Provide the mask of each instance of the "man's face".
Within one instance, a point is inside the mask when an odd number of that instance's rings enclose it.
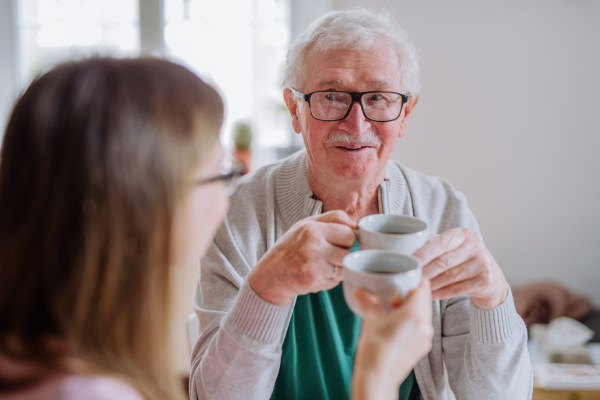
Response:
[[[312,117],[308,103],[294,96],[291,91],[286,90],[284,95],[293,118],[293,125],[296,132],[301,132],[307,149],[309,173],[317,173],[325,178],[363,179],[383,176],[385,168],[398,137],[403,135],[406,127],[406,118],[412,109],[413,100],[404,106],[399,119],[388,122],[375,122],[365,118],[359,102],[353,103],[347,117],[339,121],[320,121]],[[335,50],[322,54],[309,53],[306,62],[306,75],[302,87],[294,88],[306,94],[316,91],[344,91],[348,92],[391,91],[400,93],[399,68],[398,58],[394,50],[387,44],[382,44],[365,51],[347,50]],[[372,139],[365,142],[368,137]]]

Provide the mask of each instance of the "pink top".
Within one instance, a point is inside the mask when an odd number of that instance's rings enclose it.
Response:
[[[91,400],[144,400],[140,393],[135,389],[127,384],[114,378],[61,372],[50,372],[46,377],[33,386],[6,394],[0,393],[0,400],[78,400],[82,399]],[[21,364],[15,363],[0,355],[0,376],[8,379],[25,375],[29,368]]]

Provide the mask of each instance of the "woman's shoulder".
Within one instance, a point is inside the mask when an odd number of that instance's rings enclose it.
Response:
[[[76,375],[74,374],[63,377],[59,385],[64,394],[62,398],[66,400],[84,398],[94,400],[114,399],[131,400],[144,400],[138,391],[129,385],[117,379],[110,377]]]
[[[110,377],[75,374],[55,374],[39,382],[34,386],[7,394],[0,394],[0,400],[7,400],[77,400],[84,399],[89,400],[111,400],[115,399],[126,400],[145,400],[136,389],[121,381]]]

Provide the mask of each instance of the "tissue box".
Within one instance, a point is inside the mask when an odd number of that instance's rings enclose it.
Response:
[[[567,349],[558,349],[551,346],[547,346],[551,348],[546,349],[549,359],[550,363],[567,364],[591,364],[590,359],[589,352],[587,348],[582,346],[575,347]]]
[[[530,328],[530,337],[536,348],[543,356],[542,362],[558,363],[565,364],[591,364],[589,352],[585,344],[590,338],[593,332],[580,323],[569,318],[562,317],[554,320],[548,325],[533,324]]]
[[[586,365],[556,364],[541,364],[534,367],[534,374],[537,386],[545,389],[582,390],[600,390],[600,366]]]

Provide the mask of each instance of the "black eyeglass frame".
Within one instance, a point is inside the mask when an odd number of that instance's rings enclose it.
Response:
[[[231,180],[244,174],[245,170],[244,165],[240,165],[235,167],[235,169],[230,172],[212,177],[195,181],[193,184],[197,186],[211,183],[219,181],[223,181],[227,182]]]
[[[294,95],[304,100],[309,104],[309,108],[311,112],[311,115],[314,119],[322,121],[337,121],[342,120],[347,117],[355,102],[359,102],[362,111],[365,118],[377,122],[389,122],[397,120],[400,116],[404,105],[407,103],[411,96],[410,93],[406,95],[400,93],[388,91],[372,91],[359,93],[355,92],[331,91],[316,91],[311,93],[305,94],[295,90],[296,89],[290,88]],[[351,96],[352,100],[346,112],[343,117],[336,119],[323,119],[315,117],[312,110],[310,99],[315,93],[345,93]],[[362,97],[366,94],[370,94],[372,93],[390,93],[399,95],[402,99],[402,103],[398,114],[395,118],[387,120],[379,120],[368,117],[364,109],[364,106],[362,102]]]
[[[194,186],[199,186],[216,182],[222,181],[226,186],[227,193],[230,197],[235,191],[237,186],[237,181],[239,177],[243,175],[246,171],[245,166],[234,157],[230,156],[229,157],[225,156],[224,161],[229,160],[231,163],[231,168],[229,168],[225,171],[216,176],[211,177],[203,179],[199,179],[194,182]]]

